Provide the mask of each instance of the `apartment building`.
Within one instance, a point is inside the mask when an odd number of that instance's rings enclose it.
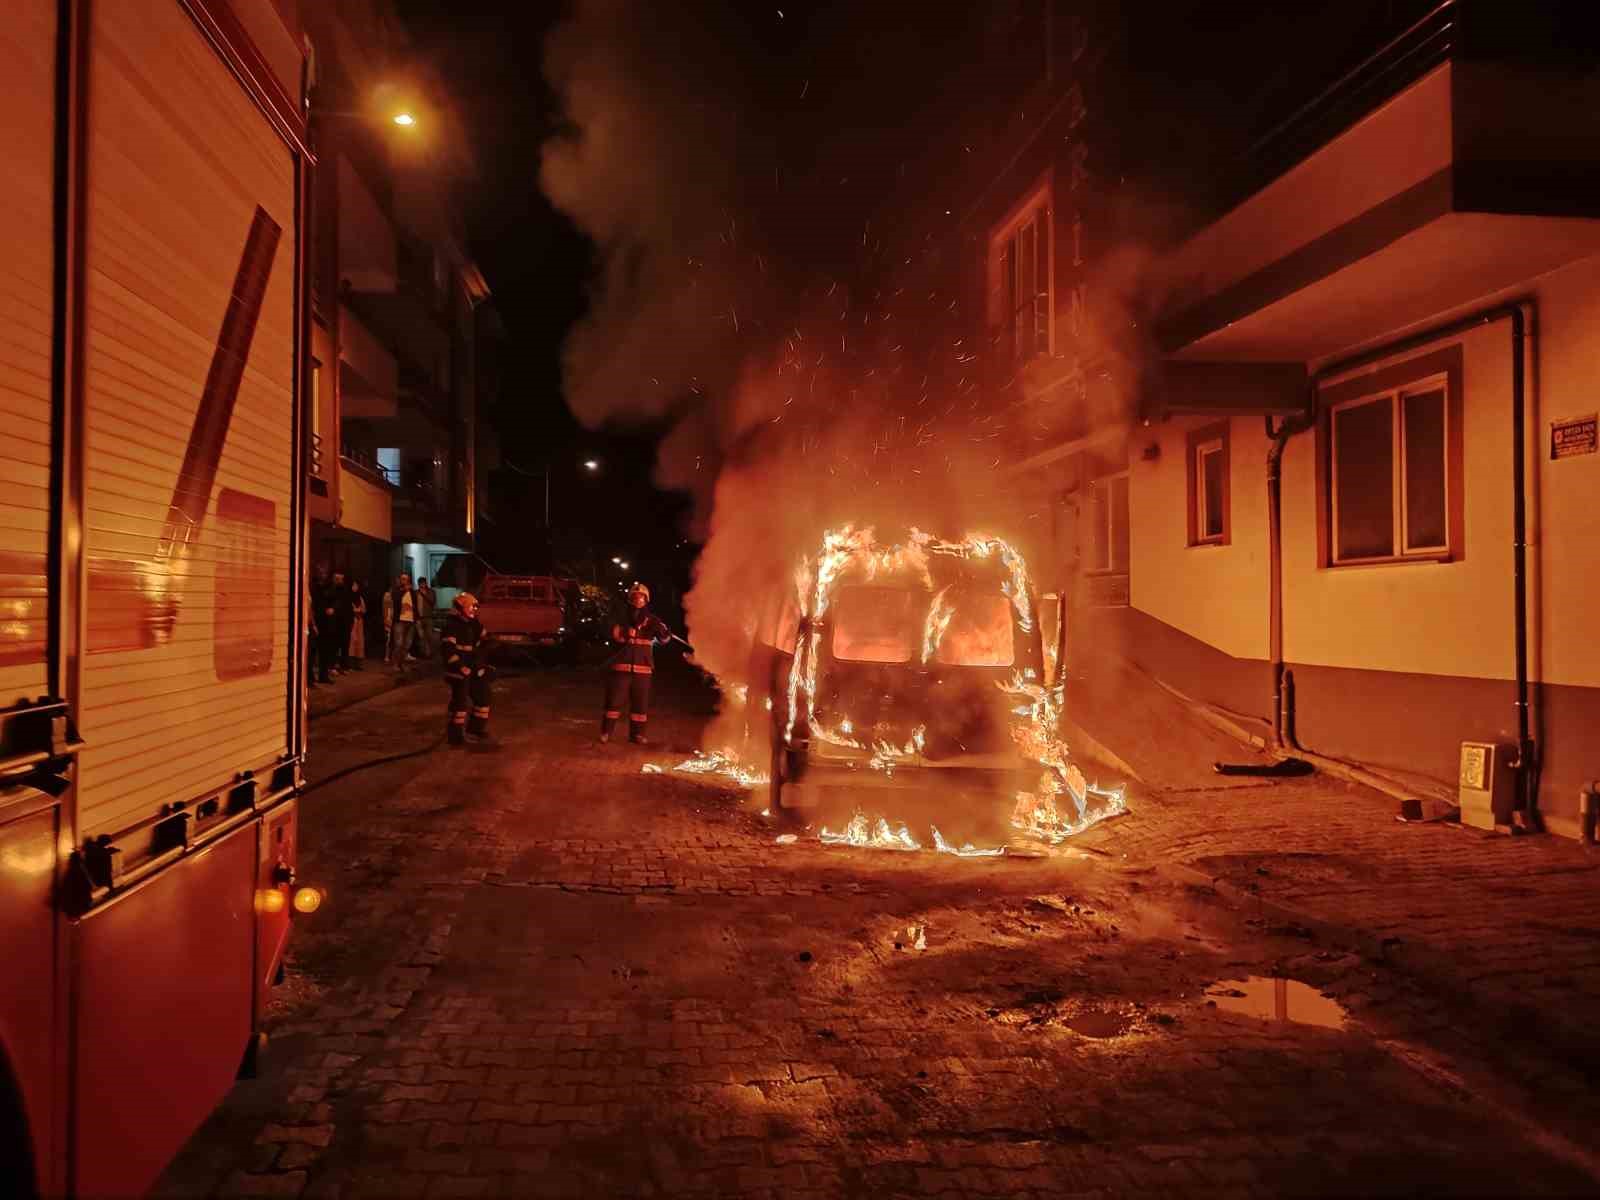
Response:
[[[443,557],[471,550],[485,518],[478,413],[492,380],[481,364],[493,362],[501,333],[487,285],[467,250],[455,197],[473,176],[470,145],[439,82],[385,0],[337,0],[326,4],[301,3],[300,19],[311,48],[311,127],[319,160],[313,202],[310,274],[313,321],[312,387],[315,397],[310,466],[312,561],[378,588],[400,570],[432,576]]]
[[[1120,23],[1116,9],[1037,2],[999,7],[996,18],[1033,29],[991,93],[985,147],[955,136],[969,163],[940,195],[959,220],[946,233],[988,355],[987,389],[1011,436],[1002,470],[1051,521],[1040,576],[1072,596],[1077,645],[1113,646],[1174,689],[1233,714],[1272,742],[1380,769],[1418,793],[1454,798],[1495,767],[1508,775],[1495,817],[1578,836],[1581,794],[1600,773],[1600,657],[1588,632],[1592,581],[1600,572],[1600,529],[1591,497],[1600,479],[1591,373],[1600,354],[1600,226],[1593,149],[1600,141],[1591,13],[1560,0],[1517,8],[1472,2],[1350,6],[1259,48],[1277,83],[1267,121],[1181,98],[1217,88],[1200,43],[1173,72],[1149,70],[1151,41],[1182,47],[1171,31]],[[1248,94],[1245,82],[1221,80],[1222,92]]]

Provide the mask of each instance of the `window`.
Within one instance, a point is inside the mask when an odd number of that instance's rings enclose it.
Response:
[[[401,452],[399,448],[393,447],[378,448],[375,456],[378,469],[389,483],[399,486],[401,475]]]
[[[1088,568],[1090,572],[1109,573],[1127,572],[1128,568],[1129,530],[1128,475],[1123,473],[1095,481],[1090,485],[1088,514],[1090,523]]]
[[[951,666],[1006,667],[1013,663],[1014,651],[1011,600],[1003,595],[973,592],[960,592],[954,598],[951,618],[938,642],[935,658],[938,663]]]
[[[912,593],[903,590],[854,586],[841,588],[834,602],[833,655],[837,660],[876,663],[904,663],[910,661],[914,648],[915,634],[912,610]]]
[[[1446,525],[1447,496],[1445,390],[1441,383],[1348,402],[1332,411],[1334,561],[1340,563],[1420,555],[1433,558],[1448,553]]]
[[[1187,438],[1188,458],[1188,545],[1228,545],[1231,540],[1229,451],[1228,424],[1222,423],[1191,431]]]
[[[1412,560],[1460,559],[1463,550],[1460,348],[1453,347],[1323,391],[1320,427],[1319,486],[1321,561],[1326,566]]]
[[[1052,304],[1051,212],[1048,187],[1043,183],[1022,206],[1019,214],[1003,224],[991,243],[990,280],[992,292],[991,320],[997,333],[996,347],[1004,360],[1019,364],[1050,351]]]

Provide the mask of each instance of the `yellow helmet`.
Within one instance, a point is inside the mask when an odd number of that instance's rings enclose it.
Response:
[[[628,593],[630,597],[636,594],[642,594],[645,601],[648,603],[651,597],[649,588],[644,584],[640,582],[635,582],[629,589]]]
[[[478,604],[477,596],[469,592],[463,591],[456,595],[453,602],[453,606],[460,611],[464,612],[470,607],[476,607]]]

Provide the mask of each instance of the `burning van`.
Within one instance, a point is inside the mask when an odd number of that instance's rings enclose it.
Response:
[[[1113,794],[1086,784],[1055,736],[1061,693],[1049,676],[1057,658],[1059,622],[1043,637],[1038,602],[1021,555],[999,538],[979,536],[948,542],[914,530],[903,543],[882,546],[871,531],[848,528],[826,534],[819,555],[805,558],[792,583],[760,615],[750,664],[747,732],[758,747],[764,731],[769,749],[773,814],[807,813],[834,820],[871,808],[906,813],[963,836],[988,836],[1010,825],[1054,836],[1074,829]],[[1069,793],[1071,809],[1062,816],[1055,800]]]

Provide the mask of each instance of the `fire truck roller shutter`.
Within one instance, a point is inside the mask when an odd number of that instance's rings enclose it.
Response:
[[[54,86],[57,7],[55,0],[13,0],[0,27],[0,79],[6,80],[6,101],[0,108],[0,143],[6,147],[7,182],[0,190],[0,427],[5,430],[0,442],[0,710],[47,695],[50,689],[47,670],[47,544],[50,534],[51,404]]]
[[[91,5],[88,116],[85,307],[87,642],[79,719],[87,746],[80,759],[80,834],[89,837],[135,825],[169,804],[225,786],[246,768],[261,771],[286,753],[293,412],[295,168],[292,155],[179,2]]]

